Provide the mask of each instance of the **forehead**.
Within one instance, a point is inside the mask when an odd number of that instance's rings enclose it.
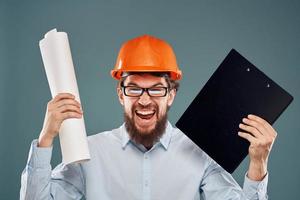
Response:
[[[145,73],[141,74],[136,74],[130,75],[125,79],[124,84],[126,85],[131,84],[135,84],[141,87],[150,87],[157,84],[160,84],[164,86],[167,86],[167,83],[164,77],[160,77]]]

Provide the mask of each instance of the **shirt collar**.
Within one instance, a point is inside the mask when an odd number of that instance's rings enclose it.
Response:
[[[159,141],[159,143],[163,146],[165,150],[167,150],[171,140],[171,135],[173,127],[169,121],[167,121],[167,124],[166,129]],[[120,127],[122,139],[122,148],[125,149],[127,145],[130,141],[130,138],[125,126],[125,123],[123,123],[121,127]]]
[[[124,122],[120,128],[122,140],[122,148],[125,149],[125,148],[129,142],[130,141],[129,134],[127,132],[125,125],[125,124]]]

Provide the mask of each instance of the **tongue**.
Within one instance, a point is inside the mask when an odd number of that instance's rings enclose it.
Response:
[[[145,115],[139,114],[137,113],[138,116],[143,119],[149,119],[155,114],[149,114]]]

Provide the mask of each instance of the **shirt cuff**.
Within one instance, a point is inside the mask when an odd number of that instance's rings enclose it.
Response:
[[[251,199],[255,196],[257,196],[259,200],[260,199],[264,199],[267,197],[267,193],[268,175],[268,171],[267,173],[263,179],[264,180],[258,181],[254,181],[248,178],[246,172],[244,182],[243,189],[247,197],[247,198]]]
[[[50,147],[39,147],[37,146],[38,142],[38,140],[36,139],[32,141],[31,145],[27,162],[27,165],[34,168],[42,168],[47,167],[50,165],[52,154],[52,146]]]

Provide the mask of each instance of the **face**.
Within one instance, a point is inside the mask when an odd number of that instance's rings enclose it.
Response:
[[[157,135],[156,129],[158,129],[163,125],[165,128],[165,124],[160,124],[166,122],[168,106],[169,108],[172,104],[176,94],[175,90],[169,91],[165,97],[150,97],[145,91],[141,97],[129,97],[124,95],[122,90],[118,87],[118,94],[120,103],[123,105],[124,109],[125,119],[125,123],[130,123],[134,129],[137,133],[139,137],[144,138],[151,138],[151,135],[155,134]],[[135,86],[143,88],[158,87],[168,87],[167,83],[164,77],[160,77],[154,76],[150,74],[134,74],[127,77],[124,82],[124,86]]]

